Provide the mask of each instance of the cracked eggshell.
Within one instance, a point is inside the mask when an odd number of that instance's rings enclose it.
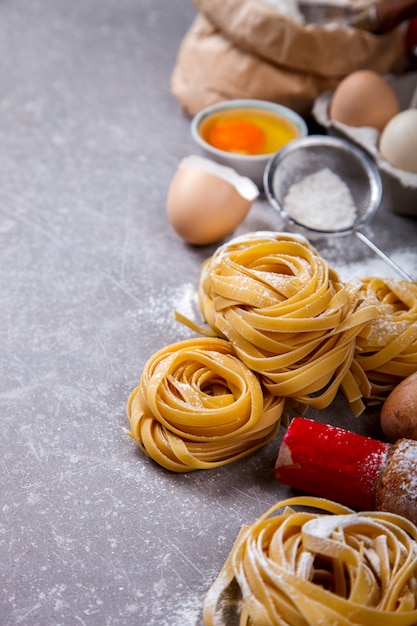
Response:
[[[259,189],[249,178],[241,176],[231,168],[217,163],[209,159],[194,155],[190,155],[181,161],[168,189],[166,210],[168,218],[175,231],[187,242],[197,245],[206,245],[216,242],[228,235],[243,221],[259,194]]]

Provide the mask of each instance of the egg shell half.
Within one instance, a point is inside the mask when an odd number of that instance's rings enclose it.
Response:
[[[383,76],[374,71],[368,70],[358,70],[350,74],[340,82],[335,90],[330,103],[329,114],[330,119],[354,127],[370,126],[382,131],[391,118],[400,111],[400,103],[394,90],[388,83]]]
[[[205,245],[216,242],[230,233],[243,221],[260,191],[250,179],[239,175],[231,168],[216,163],[202,157],[192,155],[183,159],[173,177],[168,191],[166,208],[169,221],[177,233],[187,242],[198,245]]]

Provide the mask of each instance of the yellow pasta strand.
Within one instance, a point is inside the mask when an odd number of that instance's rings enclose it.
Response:
[[[204,626],[227,626],[227,611],[240,615],[240,626],[363,626],[412,626],[417,624],[417,528],[405,518],[386,512],[367,512],[357,513],[346,507],[325,499],[306,496],[287,499],[277,503],[250,526],[243,527],[222,569],[206,595],[203,608]],[[236,583],[240,593],[236,595]]]
[[[139,384],[130,395],[127,405],[127,414],[131,428],[129,435],[134,438],[142,451],[162,466],[176,472],[184,472],[221,466],[247,455],[264,445],[274,437],[278,430],[284,413],[285,399],[272,395],[262,387],[258,376],[237,357],[232,345],[223,339],[200,337],[176,343],[162,349],[151,357],[143,370]]]

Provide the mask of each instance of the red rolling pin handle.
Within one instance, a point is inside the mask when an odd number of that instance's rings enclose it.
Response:
[[[291,422],[283,438],[275,465],[274,473],[275,479],[294,488],[322,497],[339,502],[356,509],[371,510],[375,508],[376,484],[391,445],[381,442],[334,427],[296,416]]]

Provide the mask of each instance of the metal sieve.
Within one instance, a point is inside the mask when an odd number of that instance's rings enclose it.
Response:
[[[353,234],[363,242],[407,281],[414,280],[386,254],[362,233],[358,229],[365,225],[374,216],[380,205],[382,197],[382,183],[378,168],[372,159],[361,150],[346,140],[331,136],[311,135],[306,137],[293,140],[276,153],[267,164],[264,174],[264,190],[269,203],[279,212],[292,228],[310,237],[318,236],[335,237]],[[356,216],[353,222],[347,227],[335,229],[313,228],[297,220],[289,214],[285,207],[285,200],[291,186],[301,183],[307,177],[324,169],[330,169],[349,189],[356,211]],[[327,191],[323,188],[323,197]],[[334,209],[338,210],[336,203]]]

